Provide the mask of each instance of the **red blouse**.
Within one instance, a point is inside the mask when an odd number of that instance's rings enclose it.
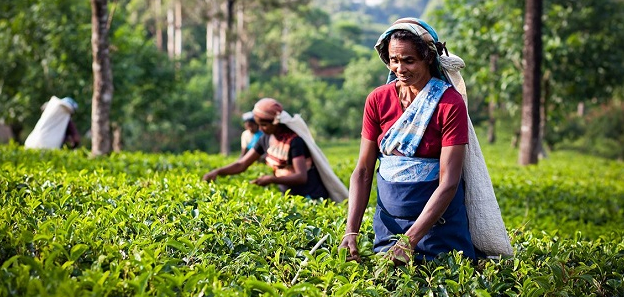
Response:
[[[439,158],[443,146],[463,145],[468,143],[468,119],[467,110],[461,95],[453,88],[448,88],[444,93],[426,129],[422,139],[416,152],[416,156],[427,158]],[[362,137],[372,141],[376,141],[379,147],[382,138],[403,112],[397,92],[395,82],[378,87],[367,96],[363,117]]]

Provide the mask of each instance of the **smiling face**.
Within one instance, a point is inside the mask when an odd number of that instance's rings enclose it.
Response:
[[[432,61],[423,59],[422,55],[418,52],[414,43],[409,40],[396,39],[392,38],[389,43],[388,50],[389,58],[389,62],[388,66],[390,70],[396,74],[399,82],[406,86],[412,86],[420,89],[425,86],[432,77],[429,67]]]

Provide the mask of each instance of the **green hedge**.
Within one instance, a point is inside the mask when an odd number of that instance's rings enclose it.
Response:
[[[298,196],[282,196],[275,187],[262,188],[248,183],[249,179],[269,171],[259,163],[240,176],[222,177],[212,184],[199,181],[202,174],[235,158],[190,152],[178,155],[131,153],[114,154],[103,158],[90,158],[87,151],[34,151],[11,145],[0,146],[0,296],[127,296],[131,295],[162,296],[411,296],[609,296],[624,295],[623,276],[624,272],[623,213],[624,205],[623,164],[573,153],[556,153],[536,166],[522,167],[515,165],[515,152],[484,146],[494,185],[515,252],[512,258],[497,260],[481,260],[474,265],[455,252],[419,266],[393,267],[381,257],[371,253],[373,207],[367,210],[359,243],[364,254],[363,263],[345,262],[346,253],[336,250],[345,225],[346,205],[324,201],[315,203]],[[322,145],[339,177],[346,183],[356,161],[358,149],[356,141]],[[308,251],[326,235],[327,239],[313,255]],[[296,283],[291,282],[299,270]]]

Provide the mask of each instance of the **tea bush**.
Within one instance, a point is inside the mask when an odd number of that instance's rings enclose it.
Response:
[[[124,153],[102,158],[91,158],[87,151],[44,151],[26,150],[15,145],[0,146],[0,296],[135,296],[494,296],[624,296],[624,246],[621,228],[624,224],[624,167],[623,163],[567,152],[558,152],[536,166],[520,167],[515,164],[517,152],[483,145],[501,209],[515,252],[513,258],[485,259],[472,263],[455,252],[424,264],[395,267],[371,251],[373,207],[366,211],[359,243],[363,256],[363,263],[346,262],[346,251],[336,249],[345,226],[346,205],[325,201],[314,202],[298,196],[282,196],[275,186],[264,188],[249,184],[250,179],[269,172],[266,166],[257,163],[241,175],[220,178],[211,184],[200,181],[201,175],[212,168],[231,162],[234,158],[191,152],[178,155],[164,154]],[[356,161],[358,149],[356,141],[322,145],[338,176],[347,184]],[[327,239],[313,255],[309,252],[327,234]]]

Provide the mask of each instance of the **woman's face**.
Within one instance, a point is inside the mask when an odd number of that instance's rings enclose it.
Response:
[[[258,131],[258,124],[256,124],[256,122],[249,121],[245,121],[244,124],[245,129],[251,131],[252,133],[256,133],[254,132]]]
[[[275,133],[277,126],[266,120],[263,120],[257,117],[255,117],[256,124],[257,122],[258,124],[259,130],[263,132],[265,134],[270,134],[268,135]]]
[[[405,85],[410,86],[414,86],[420,88],[424,87],[432,77],[429,68],[430,62],[422,59],[412,42],[405,40],[391,39],[388,48],[390,64],[389,65],[390,70],[396,74],[399,81]]]

